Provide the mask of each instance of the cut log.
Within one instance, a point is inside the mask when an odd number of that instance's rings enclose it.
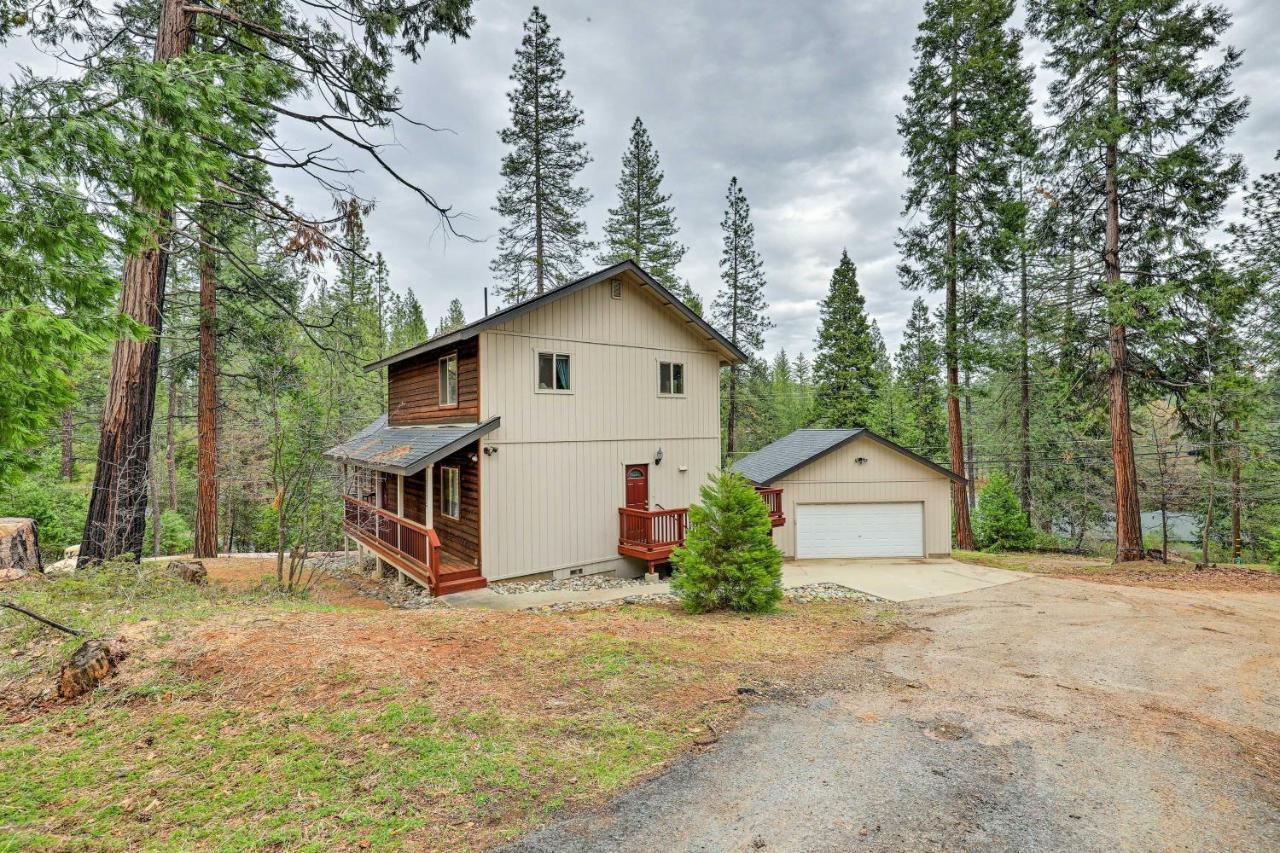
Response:
[[[202,586],[207,584],[208,573],[202,562],[197,560],[189,561],[173,561],[169,563],[169,570],[177,574],[180,578],[193,584]]]
[[[36,525],[34,519],[5,517],[0,519],[0,580],[20,578],[29,573],[43,571],[40,556]]]
[[[129,655],[123,639],[115,638],[88,640],[76,650],[69,661],[62,666],[58,679],[58,693],[62,699],[72,699],[92,690],[103,680],[114,672],[120,662]]]

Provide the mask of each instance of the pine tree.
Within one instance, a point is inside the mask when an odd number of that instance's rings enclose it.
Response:
[[[467,324],[460,299],[455,298],[450,301],[447,312],[440,320],[436,328],[435,335],[441,335],[453,331]]]
[[[390,352],[398,352],[428,340],[429,332],[421,305],[411,289],[401,296],[392,291],[388,294],[389,304],[387,324],[388,348]]]
[[[574,105],[572,93],[560,86],[565,73],[559,39],[551,35],[546,17],[536,5],[524,25],[524,34],[510,78],[515,85],[508,93],[511,125],[500,132],[500,138],[511,150],[502,160],[501,173],[504,180],[494,210],[507,221],[499,231],[498,254],[489,266],[499,283],[494,292],[498,298],[512,305],[565,283],[581,271],[581,261],[592,249],[580,212],[592,196],[586,188],[575,185],[576,176],[590,160],[585,143],[574,136],[583,123],[582,111]]]
[[[990,478],[980,493],[975,514],[975,532],[980,546],[988,551],[1020,550],[1030,548],[1035,543],[1035,535],[1027,520],[1008,477],[1001,471],[997,471]]]
[[[947,435],[945,405],[945,394],[942,384],[942,350],[935,327],[924,299],[917,297],[912,306],[912,312],[904,330],[903,338],[898,350],[896,369],[897,380],[904,389],[912,420],[919,436],[919,444],[911,447],[918,453],[932,459],[939,460],[944,458],[947,450]]]
[[[677,238],[678,231],[670,194],[662,192],[663,175],[658,154],[641,119],[637,116],[633,122],[628,148],[623,157],[621,174],[617,184],[618,206],[609,209],[604,229],[604,247],[598,260],[603,266],[633,259],[669,290],[688,304],[697,301],[690,286],[675,273],[687,249]]]
[[[1211,57],[1231,19],[1221,6],[1196,2],[1111,0],[1082,4],[1068,0],[1035,0],[1029,4],[1029,22],[1048,45],[1048,66],[1059,76],[1051,85],[1048,107],[1056,122],[1054,164],[1063,177],[1058,209],[1078,217],[1078,224],[1064,230],[1069,256],[1100,259],[1084,278],[1085,293],[1077,296],[1076,311],[1091,314],[1105,330],[1108,400],[1114,485],[1117,561],[1141,559],[1144,553],[1130,407],[1131,375],[1143,353],[1133,350],[1134,342],[1175,340],[1178,321],[1189,313],[1182,301],[1191,291],[1188,262],[1202,255],[1205,234],[1217,225],[1225,201],[1244,178],[1241,160],[1224,152],[1225,141],[1245,114],[1247,102],[1232,95],[1231,73],[1240,63],[1240,51],[1227,47],[1219,61]],[[1144,373],[1164,359],[1147,351],[1141,361]]]
[[[999,266],[1008,240],[1007,192],[1010,164],[1029,133],[1030,71],[1021,66],[1020,34],[1008,27],[1014,0],[927,0],[915,45],[916,62],[899,127],[910,182],[904,211],[916,223],[900,231],[899,247],[905,259],[900,271],[907,287],[946,290],[945,346],[950,460],[953,471],[965,474],[964,440],[957,389],[960,384],[961,338],[958,301],[962,292],[973,287]],[[971,550],[974,544],[964,486],[953,487],[953,515],[958,546]]]
[[[814,364],[815,406],[815,425],[830,428],[851,428],[869,426],[874,401],[883,384],[875,337],[865,311],[865,300],[860,291],[855,266],[845,250],[832,275],[828,296],[820,303],[820,317]]]
[[[746,197],[736,177],[731,178],[727,192],[727,208],[722,222],[723,246],[720,267],[723,286],[712,304],[712,319],[726,337],[750,357],[763,346],[765,331],[774,325],[765,313],[768,306],[763,293],[765,282],[761,259],[754,246],[754,226],[750,219],[750,208]],[[729,367],[726,449],[728,454],[733,454],[737,446],[738,386],[740,365]]]
[[[699,613],[725,608],[745,612],[767,612],[774,609],[783,597],[781,577],[782,554],[772,541],[771,524],[765,504],[752,486],[739,474],[723,470],[710,476],[709,482],[700,488],[701,503],[690,507],[686,543],[672,553],[672,562],[676,569],[670,585],[688,611]]]

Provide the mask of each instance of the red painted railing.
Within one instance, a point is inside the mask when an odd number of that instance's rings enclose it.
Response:
[[[756,491],[765,503],[769,513],[773,526],[779,526],[785,523],[782,505],[783,488],[757,487]]]
[[[406,564],[401,567],[427,581],[429,587],[434,591],[438,585],[440,569],[440,542],[435,530],[350,496],[344,496],[344,526],[347,531],[370,547],[387,551],[391,562],[401,561]]]
[[[619,507],[619,544],[646,549],[668,549],[683,543],[688,520],[688,508],[683,508],[648,510]]]

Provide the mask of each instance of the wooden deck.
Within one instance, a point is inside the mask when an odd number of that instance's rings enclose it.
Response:
[[[688,507],[655,510],[619,507],[619,534],[618,553],[623,556],[633,557],[646,562],[648,572],[653,573],[657,566],[668,561],[675,548],[683,545],[688,523]],[[768,508],[772,527],[777,527],[786,524],[782,509],[782,488],[757,488],[758,492]]]
[[[344,496],[344,530],[355,539],[382,559],[428,589],[435,596],[485,587],[487,583],[480,568],[444,551],[435,530],[349,496]]]

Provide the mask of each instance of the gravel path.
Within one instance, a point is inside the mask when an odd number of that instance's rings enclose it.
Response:
[[[1280,600],[1262,593],[1184,593],[1039,578],[905,607],[907,618],[920,629],[841,661],[832,681],[846,686],[804,702],[763,702],[717,745],[679,761],[668,771],[594,811],[572,813],[509,847],[516,851],[925,850],[1280,850]]]

